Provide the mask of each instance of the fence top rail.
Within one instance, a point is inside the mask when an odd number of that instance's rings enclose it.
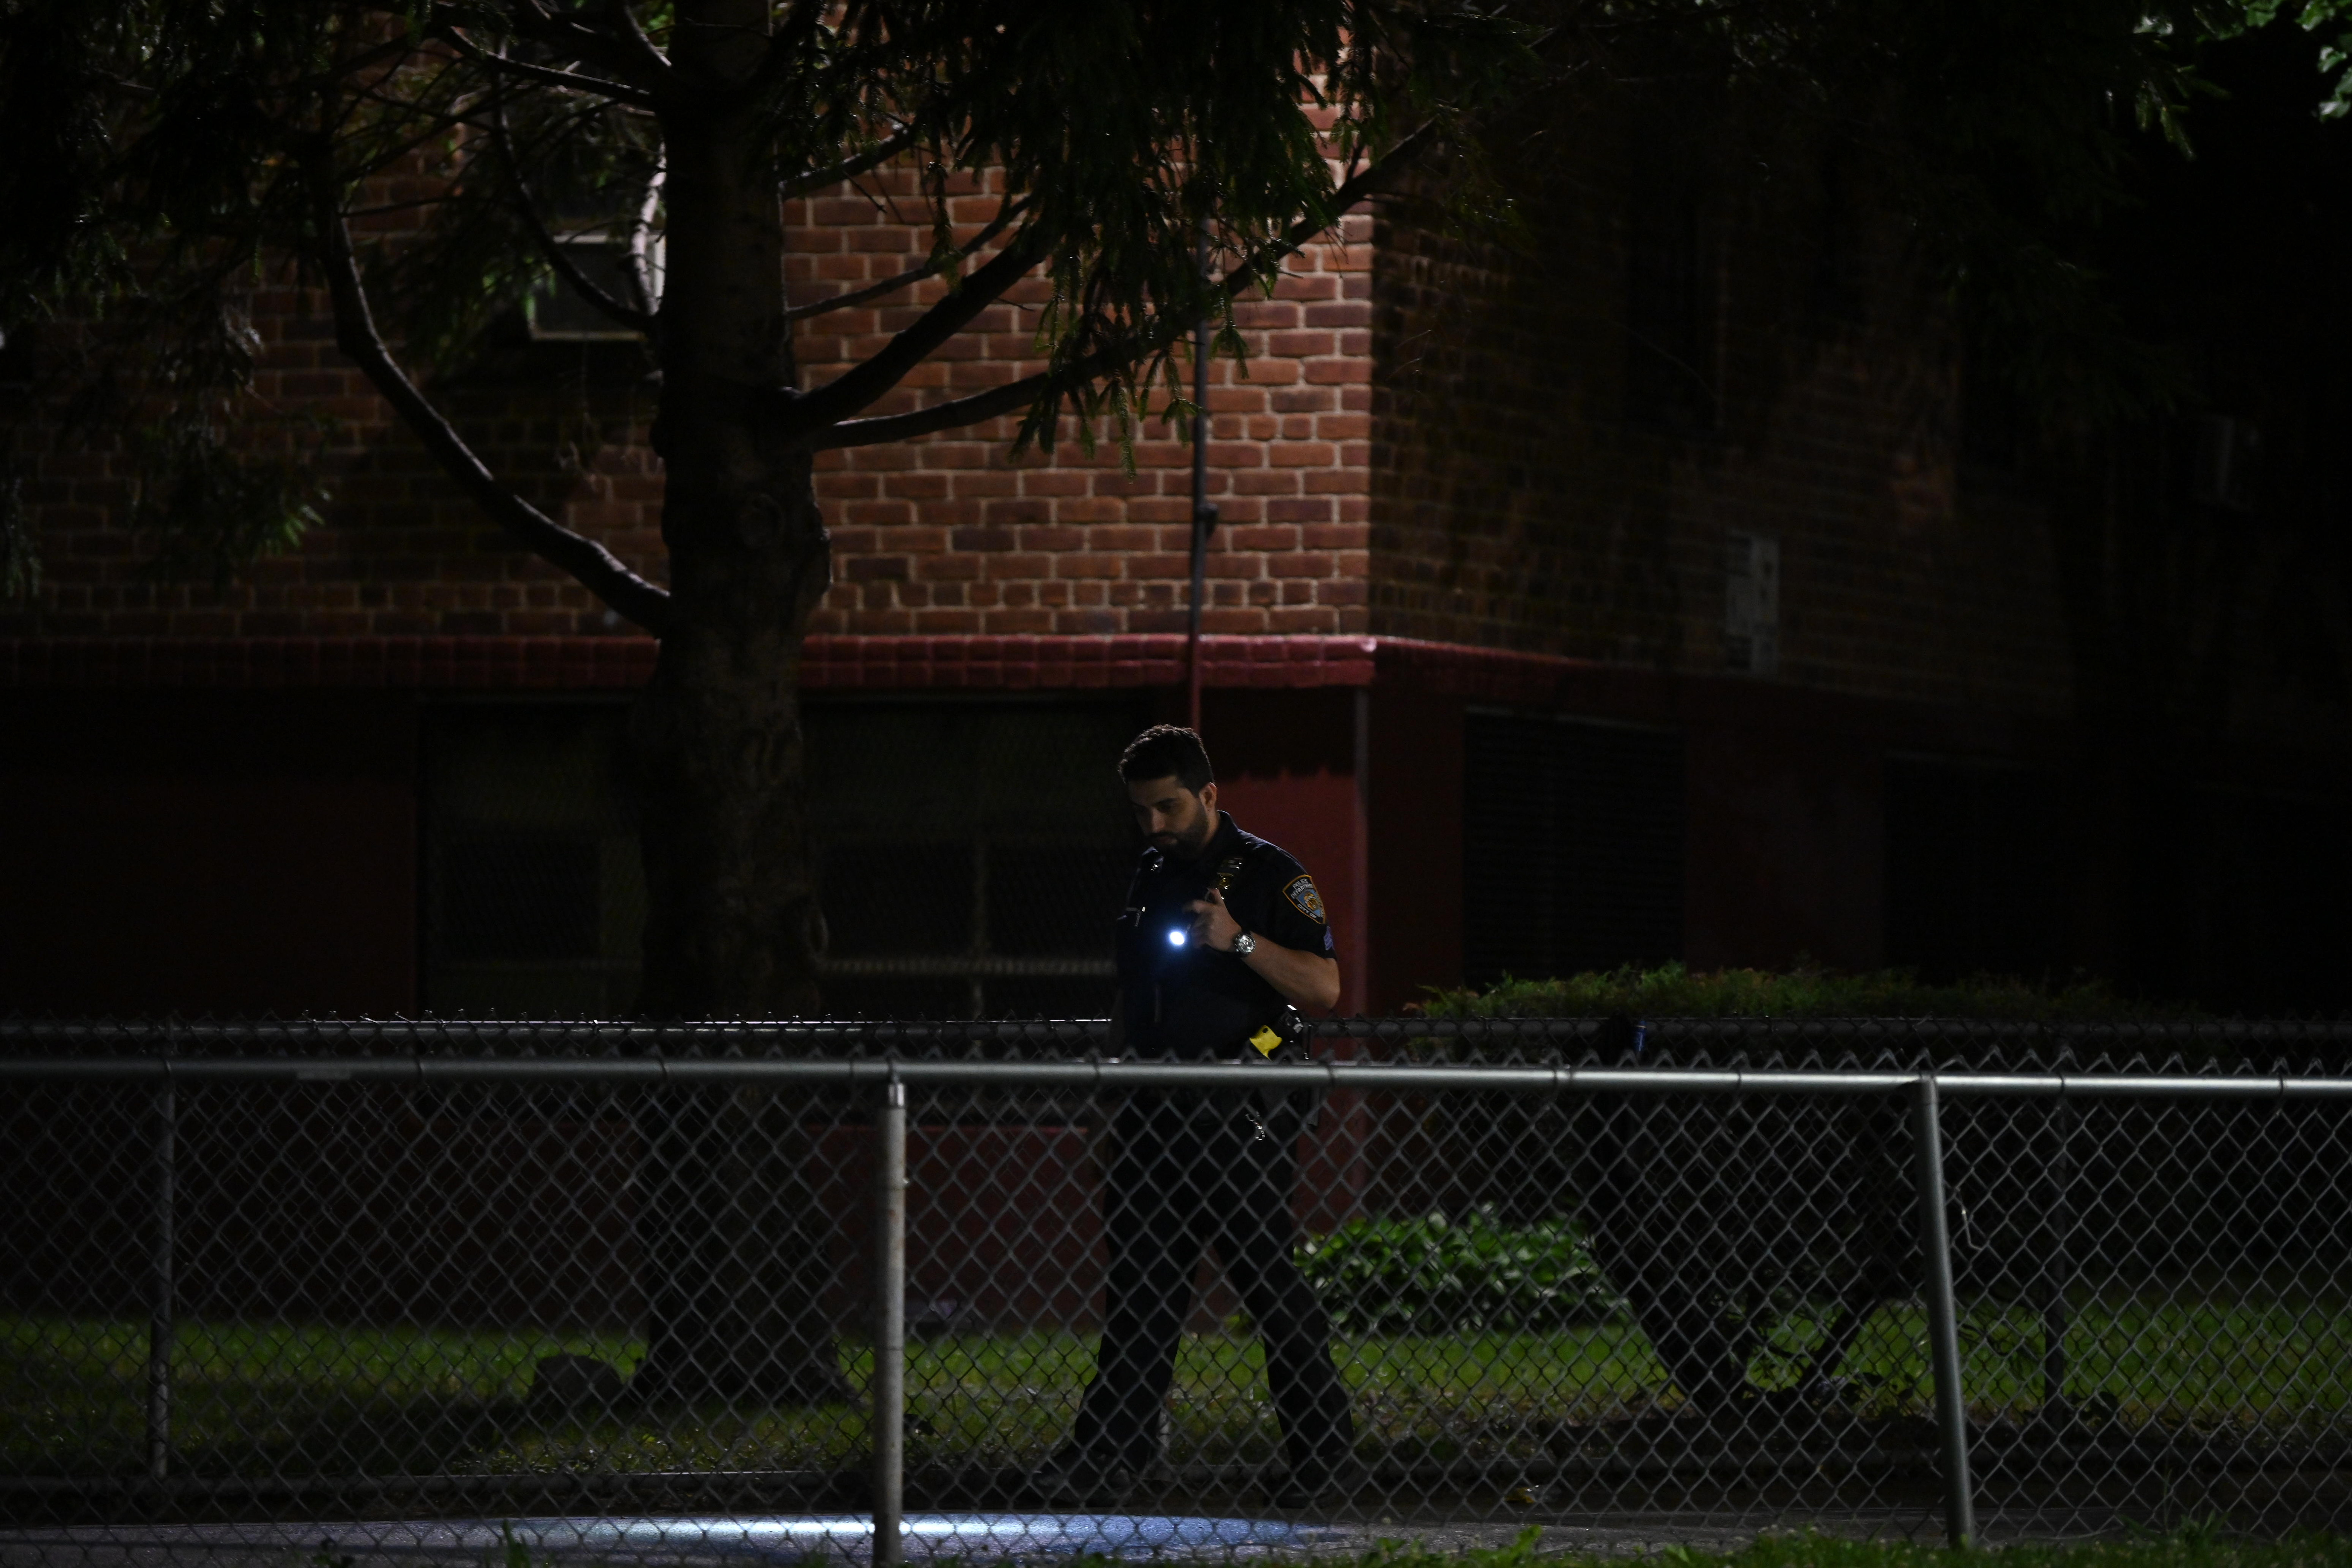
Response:
[[[804,1055],[863,1047],[883,1051],[1000,1045],[1097,1049],[1109,1038],[1106,1019],[901,1021],[743,1019],[694,1023],[548,1019],[0,1018],[0,1051],[346,1048],[442,1051],[501,1047],[615,1052],[785,1049]],[[1638,1034],[1655,1046],[1773,1045],[2027,1044],[2074,1047],[2192,1045],[2217,1047],[2352,1045],[2352,1018],[2040,1020],[1887,1016],[1743,1017],[1355,1017],[1316,1020],[1317,1039],[1391,1045],[1607,1046]]]
[[[124,1057],[0,1058],[0,1081],[111,1083],[507,1085],[592,1084],[682,1088],[729,1084],[849,1088],[900,1081],[913,1088],[1165,1089],[1343,1089],[1362,1090],[1538,1094],[1614,1093],[1888,1094],[1932,1079],[1939,1095],[2015,1098],[2170,1098],[2235,1100],[2352,1100],[2352,1078],[2303,1078],[2282,1075],[2022,1074],[1884,1070],[1784,1070],[1317,1062],[1282,1065],[1102,1058],[1057,1061],[955,1061],[886,1058],[311,1057]]]

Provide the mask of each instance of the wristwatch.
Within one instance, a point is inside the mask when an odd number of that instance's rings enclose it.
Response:
[[[1245,958],[1253,952],[1255,945],[1254,937],[1248,931],[1243,931],[1236,935],[1231,945],[1230,951],[1234,956]]]

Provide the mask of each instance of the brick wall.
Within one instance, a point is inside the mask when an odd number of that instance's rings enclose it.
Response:
[[[159,579],[150,541],[130,532],[131,471],[120,439],[65,429],[24,379],[0,386],[1,451],[39,516],[46,587],[33,605],[0,604],[0,636],[131,637],[571,636],[627,631],[556,570],[511,549],[341,359],[317,294],[278,284],[251,300],[266,351],[257,392],[276,403],[312,405],[345,422],[329,464],[337,489],[324,526],[229,586]],[[1139,430],[1130,475],[1108,441],[1088,456],[1068,428],[1055,453],[1013,457],[1009,420],[914,442],[825,455],[819,488],[835,539],[835,585],[814,626],[832,633],[1114,633],[1181,630],[1189,571],[1190,450],[1158,419]],[[1369,456],[1369,227],[1361,219],[1293,260],[1273,295],[1239,310],[1251,363],[1213,368],[1211,490],[1224,517],[1210,557],[1213,629],[1250,634],[1362,631]],[[625,347],[524,343],[517,333],[437,392],[478,450],[530,499],[659,580],[660,471],[643,437],[652,412],[641,357]],[[903,269],[928,247],[929,235],[848,192],[796,202],[791,215],[794,297],[817,299]],[[1034,284],[994,310],[876,411],[886,412],[994,384],[1034,368]],[[878,304],[811,318],[799,338],[804,380],[819,381],[875,347],[945,287],[935,282]],[[975,189],[958,199],[974,231],[992,204]]]
[[[836,584],[814,623],[818,632],[1079,634],[1181,631],[1186,624],[1192,454],[1172,426],[1152,419],[1136,434],[1131,476],[1108,441],[1087,457],[1066,423],[1055,454],[1012,454],[1015,419],[898,445],[825,454],[820,489],[835,535]],[[1223,516],[1209,558],[1209,629],[1234,634],[1361,632],[1364,628],[1370,447],[1370,225],[1361,216],[1291,260],[1271,299],[1251,299],[1236,311],[1250,353],[1245,369],[1222,358],[1212,367],[1210,494]],[[929,233],[896,223],[865,198],[846,193],[799,204],[791,218],[794,295],[817,299],[906,270],[929,248]],[[894,412],[966,394],[1041,368],[1034,338],[1045,286],[1033,280],[979,319],[976,337],[936,358],[875,412]],[[804,376],[814,384],[877,347],[945,289],[936,281],[877,305],[811,318],[799,342]],[[975,185],[956,198],[955,216],[971,233],[992,213],[995,199]]]
[[[1251,360],[1213,369],[1211,489],[1225,518],[1210,556],[1213,632],[1410,636],[1701,672],[1722,668],[1723,534],[1738,526],[1782,541],[1784,676],[1818,688],[2042,712],[2066,704],[2068,674],[2043,528],[2030,510],[1965,509],[1956,498],[1951,345],[1925,289],[1859,197],[1834,195],[1813,149],[1717,121],[1699,171],[1714,422],[1699,431],[1646,424],[1627,407],[1628,204],[1641,126],[1604,103],[1553,142],[1575,151],[1519,174],[1530,226],[1521,247],[1465,245],[1401,214],[1358,216],[1240,310]],[[231,586],[158,580],[122,521],[130,491],[121,450],[64,432],[18,387],[5,451],[42,517],[47,585],[35,606],[0,606],[0,636],[145,637],[597,636],[627,632],[581,588],[507,544],[339,358],[315,297],[274,286],[254,301],[267,344],[264,395],[320,405],[347,421],[328,523]],[[1013,455],[1013,421],[824,457],[819,486],[836,540],[836,582],[813,627],[823,635],[1096,635],[1173,633],[1184,625],[1190,452],[1160,420],[1140,428],[1129,473],[1114,443]],[[441,392],[468,433],[521,490],[658,579],[659,467],[642,442],[651,400],[634,351],[509,342]],[[790,214],[794,297],[816,300],[904,269],[929,240],[887,205],[846,191],[797,202]],[[1030,285],[913,377],[878,412],[954,395],[1033,369],[1040,285]],[[940,291],[934,282],[882,303],[809,319],[799,339],[803,380],[816,382],[869,351]],[[968,234],[993,205],[977,184],[956,198]]]
[[[519,552],[455,485],[336,350],[321,296],[280,279],[256,291],[248,303],[264,348],[255,391],[276,406],[316,409],[341,424],[325,459],[334,495],[324,521],[288,553],[262,561],[226,586],[159,574],[152,542],[126,525],[133,496],[131,462],[119,434],[60,423],[55,404],[42,400],[40,339],[19,351],[19,382],[0,387],[0,453],[38,518],[44,587],[32,604],[0,602],[0,635],[55,637],[305,637],[596,634],[622,629],[593,599],[554,568]],[[642,438],[651,411],[634,352],[505,342],[438,389],[443,405],[484,457],[529,500],[599,538],[640,569],[658,570],[658,470]]]
[[[1697,105],[1670,128],[1603,102],[1545,139],[1543,160],[1515,166],[1528,230],[1514,242],[1474,243],[1446,235],[1411,210],[1384,215],[1374,237],[1375,363],[1371,628],[1378,634],[1506,647],[1693,672],[1724,669],[1725,533],[1752,529],[1781,542],[1781,675],[1820,689],[2030,711],[2059,710],[2069,702],[2069,661],[2047,531],[2030,511],[1970,513],[1956,497],[1956,349],[1931,290],[1850,174],[1841,183],[1818,149],[1732,104]],[[1675,423],[1636,405],[1633,363],[1643,333],[1632,278],[1638,198],[1661,175],[1647,139],[1683,137],[1698,299],[1688,374],[1705,385],[1713,417]]]

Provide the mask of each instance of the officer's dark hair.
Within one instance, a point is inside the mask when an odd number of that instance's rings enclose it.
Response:
[[[1215,778],[1201,738],[1190,728],[1164,723],[1145,730],[1129,743],[1119,759],[1118,771],[1122,780],[1132,783],[1174,776],[1187,792],[1199,795]]]

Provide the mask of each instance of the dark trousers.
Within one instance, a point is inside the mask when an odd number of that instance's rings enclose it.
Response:
[[[1138,1094],[1113,1121],[1114,1156],[1106,1184],[1105,1214],[1108,1257],[1105,1321],[1096,1373],[1085,1393],[1074,1441],[1080,1452],[1138,1470],[1154,1463],[1181,1328],[1192,1309],[1194,1280],[1203,1248],[1213,1247],[1263,1340],[1271,1393],[1293,1467],[1333,1464],[1350,1449],[1353,1433],[1347,1395],[1330,1355],[1328,1317],[1292,1260],[1298,1237],[1289,1202],[1297,1175],[1296,1144],[1303,1119],[1297,1111],[1259,1112],[1273,1135],[1265,1139],[1234,1098]]]

